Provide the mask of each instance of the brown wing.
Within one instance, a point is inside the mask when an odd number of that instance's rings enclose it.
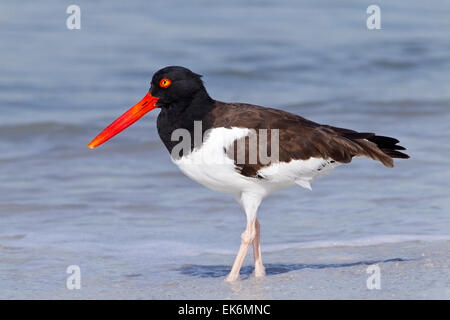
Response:
[[[269,155],[271,151],[271,130],[278,129],[279,135],[279,161],[286,162],[293,160],[306,160],[312,157],[319,157],[345,163],[350,162],[354,156],[365,156],[381,162],[388,167],[393,167],[393,158],[409,158],[409,156],[396,150],[406,150],[397,144],[398,140],[390,137],[378,136],[373,133],[361,133],[347,129],[318,124],[294,114],[275,109],[239,103],[225,103],[216,101],[216,105],[211,114],[213,127],[238,127],[255,129],[259,139],[259,129],[267,129],[268,134],[267,141]],[[258,163],[251,163],[248,158],[249,140],[244,143],[235,142],[232,154],[236,164],[242,175],[257,177],[257,173],[261,168],[271,163],[261,163],[258,150]],[[245,163],[237,159],[239,148],[244,148],[247,156]]]

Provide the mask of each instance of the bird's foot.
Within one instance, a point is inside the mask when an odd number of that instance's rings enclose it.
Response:
[[[233,282],[237,280],[238,280],[239,274],[229,273],[225,279],[224,280],[224,281],[229,282]]]
[[[264,266],[255,266],[255,268],[254,273],[255,277],[264,277],[266,274]]]

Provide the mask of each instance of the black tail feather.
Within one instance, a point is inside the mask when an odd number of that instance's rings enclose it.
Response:
[[[410,158],[409,155],[406,154],[395,150],[389,149],[387,149],[381,148],[382,151],[388,155],[393,158],[397,158],[406,159]]]
[[[396,150],[405,150],[407,149],[402,146],[396,144],[399,143],[399,140],[390,137],[373,135],[375,136],[373,136],[366,139],[376,144],[382,151],[388,155],[393,158],[397,158],[408,159],[409,155],[405,154]]]
[[[375,144],[383,153],[391,158],[396,158],[407,159],[411,157],[405,153],[396,150],[406,150],[406,148],[402,146],[397,144],[400,140],[390,137],[377,135],[374,133],[358,132],[348,129],[336,127],[328,127],[339,133],[344,137],[351,140],[366,140],[371,142]],[[386,158],[384,161],[372,156],[371,157],[382,161],[385,165],[392,166]]]

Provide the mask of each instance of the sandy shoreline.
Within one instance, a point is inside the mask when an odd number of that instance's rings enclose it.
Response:
[[[228,263],[231,257],[227,255],[209,254],[191,258],[203,263],[178,265],[169,264],[161,265],[157,268],[126,274],[115,274],[113,269],[97,273],[93,269],[83,273],[82,290],[69,290],[65,288],[64,276],[58,275],[60,281],[55,285],[54,272],[61,262],[55,261],[55,268],[47,268],[44,275],[42,270],[29,268],[28,275],[7,274],[14,263],[24,263],[12,250],[5,247],[0,248],[0,277],[2,285],[0,292],[0,299],[450,299],[450,241],[409,241],[397,243],[389,243],[365,246],[340,246],[324,248],[309,248],[289,249],[265,253],[267,276],[263,279],[253,278],[251,260],[246,260],[246,266],[243,270],[240,281],[231,284],[223,281],[223,276],[229,269]],[[381,289],[368,290],[366,283],[368,278],[367,267],[376,263],[380,268]],[[159,274],[156,282],[154,274]]]

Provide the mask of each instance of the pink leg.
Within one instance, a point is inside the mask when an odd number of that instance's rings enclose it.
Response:
[[[254,259],[255,268],[254,272],[256,277],[261,277],[265,276],[265,269],[263,265],[262,260],[260,244],[260,225],[258,220],[256,218],[255,223],[255,227],[256,231],[255,238],[253,241],[253,245]]]
[[[247,227],[245,231],[241,234],[241,243],[240,248],[234,262],[232,269],[228,275],[225,279],[225,281],[234,281],[238,279],[240,270],[247,254],[249,248],[255,238],[256,234],[256,219],[247,223]]]

